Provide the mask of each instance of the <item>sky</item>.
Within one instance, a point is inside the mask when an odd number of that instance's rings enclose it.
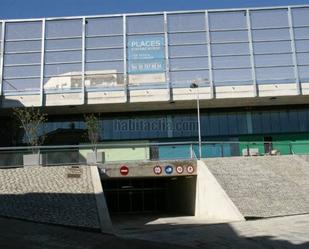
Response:
[[[309,4],[309,0],[0,0],[0,19],[11,19],[28,18],[47,17],[70,16],[95,15],[102,14],[113,14],[122,13],[143,12],[182,10],[209,9],[253,7],[268,6],[280,6]]]

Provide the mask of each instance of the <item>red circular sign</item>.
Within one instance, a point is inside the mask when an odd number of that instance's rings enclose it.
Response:
[[[153,170],[156,175],[158,175],[162,173],[162,169],[161,166],[158,165],[154,167]]]
[[[184,170],[185,169],[181,166],[177,166],[176,168],[176,172],[179,174],[182,174]]]
[[[186,168],[188,173],[191,174],[194,172],[194,167],[192,166],[187,166],[187,168]]]
[[[124,176],[128,175],[129,171],[129,168],[125,165],[124,165],[120,167],[120,174]]]

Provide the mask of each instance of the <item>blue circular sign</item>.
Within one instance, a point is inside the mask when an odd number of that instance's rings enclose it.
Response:
[[[173,167],[169,165],[165,166],[165,173],[168,174],[172,174],[173,172]]]

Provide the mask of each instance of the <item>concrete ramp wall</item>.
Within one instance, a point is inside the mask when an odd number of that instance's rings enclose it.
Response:
[[[207,167],[242,214],[245,217],[271,217],[309,213],[309,164],[305,157],[293,156],[263,156],[259,157],[243,157],[203,159]]]
[[[203,161],[198,161],[197,166],[197,174],[195,210],[195,216],[201,218],[217,220],[224,221],[235,221],[244,220],[244,218],[237,208],[223,189],[209,170]]]

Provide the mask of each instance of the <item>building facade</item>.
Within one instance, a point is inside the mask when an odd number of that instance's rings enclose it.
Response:
[[[140,141],[161,143],[165,142],[196,141],[198,132],[196,109],[197,98],[201,107],[201,131],[203,141],[217,141],[232,142],[222,145],[203,145],[203,156],[238,155],[243,147],[239,144],[235,147],[234,142],[261,142],[258,146],[261,152],[268,150],[263,141],[269,141],[284,154],[290,152],[290,146],[280,144],[284,142],[305,143],[309,138],[309,6],[292,6],[267,8],[187,11],[37,19],[1,21],[0,31],[0,85],[2,129],[1,146],[23,145],[23,136],[17,129],[12,129],[11,108],[23,106],[41,107],[49,115],[48,120],[41,128],[41,132],[47,136],[47,143],[51,145],[66,144],[80,144],[85,142],[80,134],[85,128],[83,113],[101,113],[101,142],[127,143]],[[168,159],[173,147],[159,147],[160,159]],[[183,156],[184,148],[178,148],[173,158]],[[303,143],[292,148],[300,151],[307,150]],[[191,88],[193,82],[199,88]],[[72,135],[63,136],[64,132]]]

